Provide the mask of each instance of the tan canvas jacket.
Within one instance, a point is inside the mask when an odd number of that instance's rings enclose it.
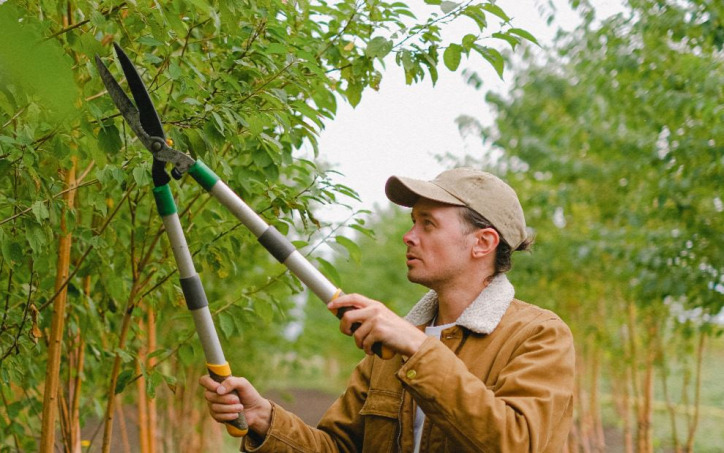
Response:
[[[344,394],[330,407],[316,428],[307,425],[294,415],[274,403],[270,432],[260,444],[250,435],[244,441],[241,451],[276,452],[414,452],[413,419],[417,403],[426,414],[420,452],[561,452],[571,426],[575,363],[572,335],[563,321],[551,312],[515,299],[512,286],[503,274],[497,277],[465,311],[454,326],[443,331],[440,339],[428,338],[417,353],[408,359],[399,356],[387,361],[367,356],[355,369]],[[436,314],[437,296],[431,291],[412,310],[406,319],[423,328]]]

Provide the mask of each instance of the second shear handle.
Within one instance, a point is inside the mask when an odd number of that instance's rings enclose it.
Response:
[[[200,278],[195,269],[193,262],[177,212],[177,208],[168,185],[164,184],[153,189],[158,212],[162,219],[172,250],[179,274],[179,280],[186,304],[192,318],[206,358],[207,368],[211,377],[217,382],[221,382],[231,375],[231,370],[223,352],[208,305],[208,301]],[[236,420],[227,423],[227,430],[232,436],[243,437],[249,431],[244,412],[240,412]]]

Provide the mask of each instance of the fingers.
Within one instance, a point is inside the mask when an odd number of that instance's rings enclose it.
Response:
[[[207,401],[207,405],[208,405],[211,416],[216,420],[222,422],[227,421],[231,421],[235,420],[239,417],[239,413],[244,412],[244,406],[240,404],[227,404],[211,403]]]
[[[372,346],[385,336],[384,332],[390,330],[384,327],[392,321],[388,318],[398,318],[382,303],[357,294],[349,294],[338,298],[328,304],[328,308],[339,315],[339,310],[348,308],[340,318],[340,332],[353,337],[358,348],[362,349],[369,355],[373,354]]]
[[[362,308],[373,301],[358,294],[346,294],[329,302],[327,306],[330,311],[341,319],[338,310],[342,308],[357,309]],[[348,312],[353,310],[347,310]]]
[[[214,419],[220,422],[235,420],[244,409],[237,392],[241,392],[248,383],[246,379],[242,378],[232,377],[225,379],[222,383],[218,383],[209,376],[205,375],[200,378],[199,383],[206,389],[204,394],[210,413]]]
[[[372,348],[377,342],[387,348],[387,354],[398,353],[409,357],[415,353],[427,337],[422,331],[396,314],[382,303],[357,294],[349,294],[338,298],[328,304],[328,308],[334,312],[344,307],[351,307],[342,316],[340,322],[340,330],[345,334],[354,338],[357,346],[369,355],[373,354]]]
[[[336,299],[328,304],[328,309],[339,316],[338,310],[348,308],[340,318],[340,330],[345,334],[350,336],[355,332],[357,324],[361,324],[380,313],[380,308],[385,308],[382,303],[365,297],[358,294],[347,294]]]

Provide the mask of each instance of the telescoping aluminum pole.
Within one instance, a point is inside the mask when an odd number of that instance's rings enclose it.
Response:
[[[283,264],[316,295],[326,304],[343,294],[341,290],[334,285],[299,252],[290,241],[275,228],[269,225],[258,215],[211,170],[201,160],[196,160],[194,164],[189,168],[188,173],[206,190],[215,197],[238,219],[252,232],[257,239],[279,262]],[[394,356],[394,352],[380,343],[375,343],[372,348],[376,355],[384,359],[389,359]],[[336,316],[341,319],[345,312],[353,308],[345,307],[337,311]],[[351,329],[355,330],[359,325],[353,325]]]
[[[232,375],[230,366],[225,358],[208,306],[208,301],[199,276],[195,269],[177,212],[177,208],[168,184],[164,184],[153,189],[154,196],[158,212],[162,218],[172,249],[179,273],[181,286],[187,306],[191,313],[205,355],[207,368],[211,377],[217,382],[221,383],[228,377]],[[248,427],[243,411],[236,420],[225,423],[228,433],[235,437],[244,437],[248,431]]]

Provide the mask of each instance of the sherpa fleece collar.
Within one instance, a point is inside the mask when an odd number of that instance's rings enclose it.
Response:
[[[464,311],[457,320],[456,324],[479,334],[490,334],[496,328],[514,297],[514,288],[505,274],[499,274],[490,283]],[[436,292],[431,290],[412,308],[405,318],[414,325],[424,325],[430,322],[437,313],[438,303],[438,297]]]

